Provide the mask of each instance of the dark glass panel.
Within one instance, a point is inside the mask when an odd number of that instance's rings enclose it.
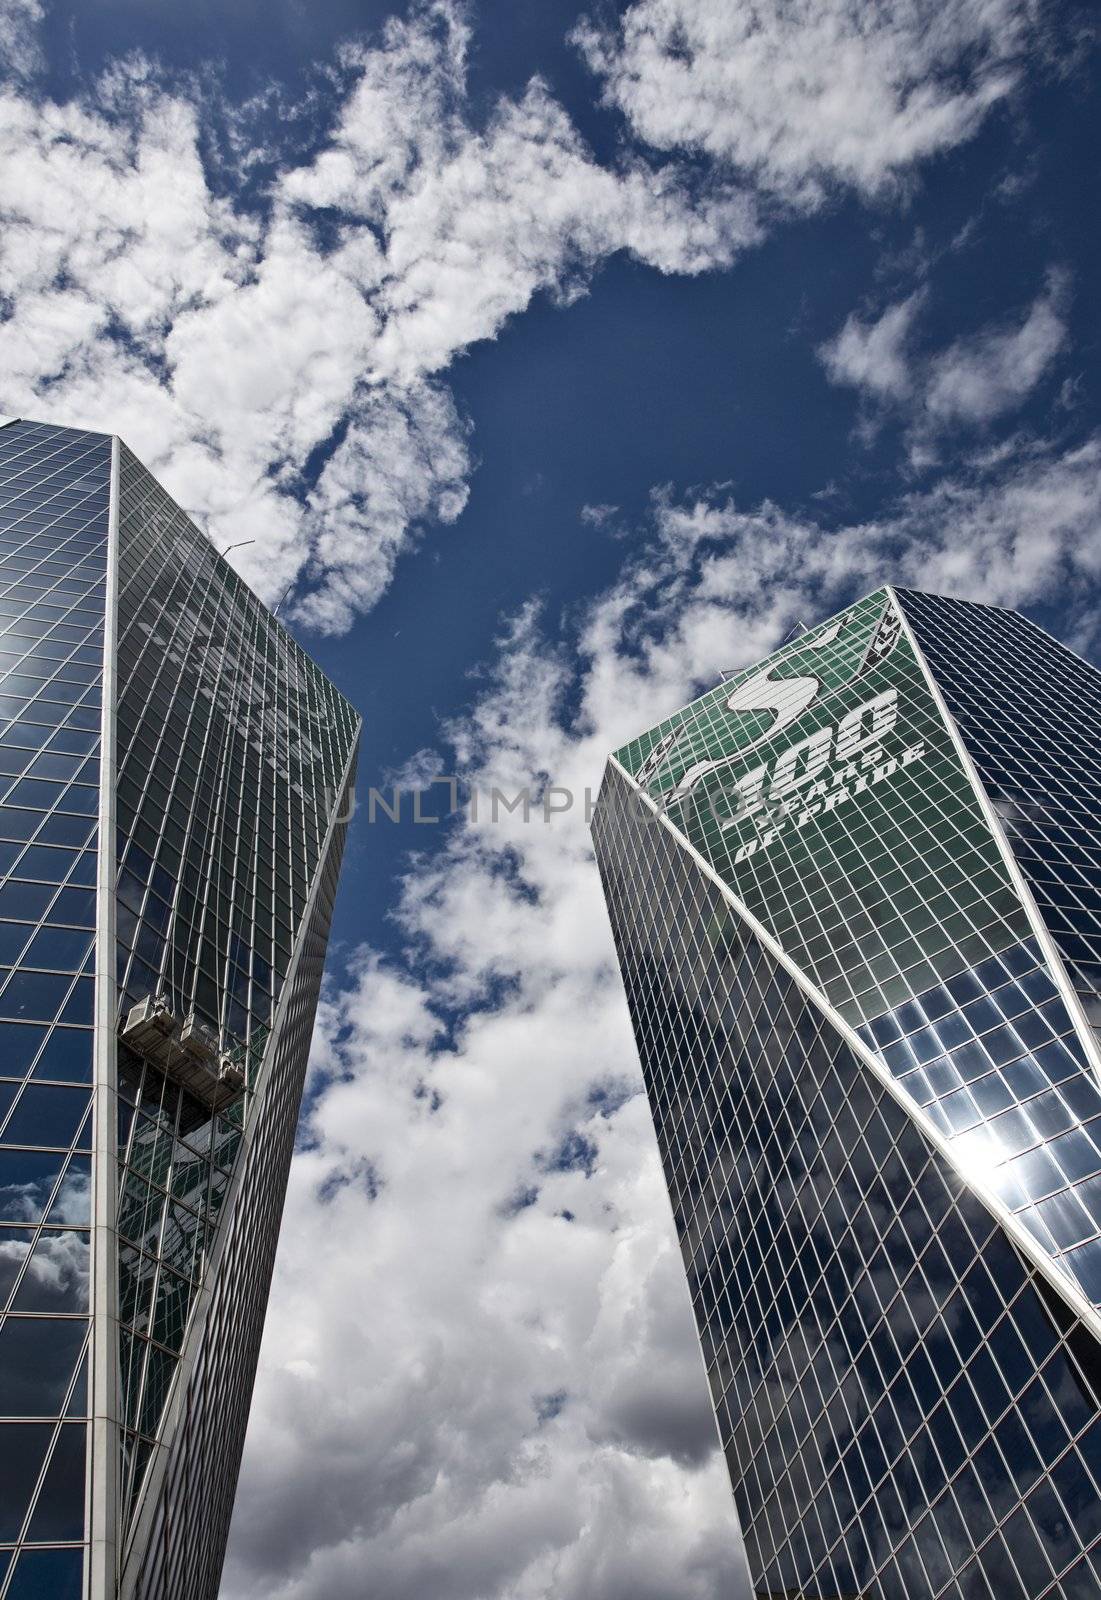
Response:
[[[140,1431],[151,1437],[155,1436],[176,1366],[176,1358],[152,1345],[149,1349],[139,1423]]]
[[[81,977],[76,980],[74,987],[59,1016],[59,1021],[66,1025],[91,1026],[94,1020],[94,980],[89,977]]]
[[[12,787],[4,798],[4,806],[0,808],[0,829],[3,829],[3,814],[6,807],[26,807],[42,812],[52,810],[63,796],[63,786],[52,781],[28,777],[17,782]]]
[[[22,1091],[4,1131],[4,1143],[70,1148],[90,1103],[89,1091],[82,1089],[32,1083]]]
[[[0,1076],[24,1078],[46,1035],[46,1028],[14,1023],[0,1023]]]
[[[87,1351],[82,1359],[65,1412],[66,1419],[75,1419],[85,1417],[89,1413],[88,1396],[88,1356]]]
[[[83,1580],[83,1554],[80,1548],[25,1549],[18,1559],[5,1600],[81,1600]]]
[[[0,1421],[0,1539],[10,1541],[18,1538],[43,1461],[53,1433],[53,1425],[48,1423],[27,1424]]]
[[[93,1035],[91,1030],[57,1025],[49,1034],[41,1054],[34,1067],[33,1078],[82,1083],[91,1083],[93,1073]]]
[[[15,971],[0,996],[0,1017],[13,1020],[51,1021],[57,1016],[73,981],[68,975]]]
[[[85,1535],[85,1444],[86,1426],[82,1423],[67,1423],[60,1428],[37,1500],[27,1536],[30,1542],[62,1541],[80,1541]]]
[[[178,1351],[181,1345],[190,1302],[191,1288],[189,1281],[176,1275],[163,1266],[158,1283],[152,1330],[153,1338],[174,1351]]]
[[[82,930],[53,926],[41,928],[35,935],[23,958],[22,964],[28,967],[66,972],[75,972],[79,970],[91,946],[92,941],[90,933]]]
[[[0,1416],[34,1418],[60,1415],[85,1337],[86,1324],[81,1320],[62,1318],[22,1318],[9,1314],[0,1328]]]
[[[34,932],[33,925],[6,922],[0,924],[0,966],[11,966],[16,964],[26,944]]]
[[[29,776],[59,781],[64,781],[75,778],[83,763],[83,758],[79,756],[55,751],[55,752],[41,754],[34,758],[29,769]]]
[[[7,806],[0,806],[0,838],[13,841],[29,841],[37,831],[42,819],[41,811],[22,810]]]
[[[0,917],[38,922],[57,891],[49,885],[12,879],[0,885]]]
[[[69,924],[81,928],[94,929],[96,921],[96,901],[94,889],[67,887],[62,888],[49,908],[46,920],[49,924]]]
[[[95,850],[85,850],[78,853],[77,861],[69,875],[68,882],[73,885],[91,888],[95,886],[97,871],[97,856]]]
[[[19,860],[17,868],[20,879],[59,884],[65,880],[75,868],[79,858],[79,852],[55,846],[31,845]]]

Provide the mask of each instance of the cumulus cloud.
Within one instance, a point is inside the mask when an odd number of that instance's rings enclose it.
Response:
[[[887,579],[1012,605],[1059,599],[1082,640],[1099,628],[1096,581],[1101,563],[1101,436],[1073,450],[1000,459],[901,500],[878,520],[832,529],[768,503],[744,508],[721,492],[681,499],[657,493],[643,547],[565,637],[552,635],[533,604],[507,630],[478,699],[441,732],[442,757],[417,751],[408,775],[457,770],[483,794],[404,875],[397,912],[404,957],[361,952],[323,1006],[310,1110],[294,1166],[226,1579],[226,1600],[361,1600],[366,1573],[372,1591],[401,1600],[723,1600],[740,1597],[738,1537],[711,1423],[683,1276],[585,825],[584,789],[595,789],[608,751],[674,711],[726,668],[750,662],[776,646],[798,620],[810,623]],[[574,806],[548,823],[484,804],[488,791],[553,784],[575,795]]]
[[[988,326],[937,351],[916,349],[915,322],[927,296],[920,290],[868,321],[851,314],[837,334],[817,352],[832,383],[856,388],[871,408],[867,421],[885,408],[898,410],[908,417],[915,460],[926,454],[937,433],[960,424],[981,428],[1021,405],[1048,374],[1067,341],[1066,309],[1070,288],[1065,274],[1052,270],[1043,289],[1021,318]]]
[[[869,193],[915,161],[964,138],[1009,86],[1030,15],[1022,0],[954,0],[932,13],[925,0],[882,0],[871,13],[844,0],[796,13],[768,2],[748,11],[701,0],[639,0],[613,35],[584,24],[577,37],[640,138],[665,150],[709,150],[732,168],[702,176],[691,162],[643,160],[638,148],[602,165],[542,80],[476,114],[466,88],[470,24],[459,0],[421,0],[369,42],[346,47],[328,72],[330,119],[309,147],[303,119],[279,115],[296,133],[281,149],[277,127],[249,146],[237,108],[132,56],[68,102],[46,100],[24,75],[34,69],[40,0],[8,0],[0,9],[0,41],[15,69],[0,102],[0,297],[5,411],[115,429],[222,542],[252,541],[234,557],[267,600],[297,589],[289,607],[313,627],[337,632],[376,601],[420,528],[459,517],[471,464],[467,430],[441,377],[472,342],[492,338],[540,292],[568,304],[604,259],[622,250],[662,273],[693,273],[727,266],[762,234],[753,190],[808,199],[831,174]],[[974,408],[980,382],[966,367],[996,363],[996,352],[966,349],[938,376],[937,405]],[[238,166],[215,166],[219,118]]]
[[[638,136],[661,150],[689,149],[737,168],[781,199],[803,205],[818,203],[832,184],[846,184],[866,195],[880,194],[919,162],[970,139],[992,107],[1005,98],[1017,80],[1021,56],[1032,37],[1039,9],[1033,0],[818,0],[813,4],[768,0],[732,5],[723,0],[635,0],[613,26],[584,21],[574,35],[591,67],[603,78],[605,99],[623,111]]]
[[[444,523],[456,522],[467,502],[467,429],[447,388],[420,379],[399,386],[385,385],[368,389],[357,403],[355,417],[331,455],[306,503],[314,538],[306,577],[316,581],[299,603],[298,614],[308,624],[328,632],[342,631],[388,587],[397,558],[408,542],[410,528],[433,517]]]
[[[475,341],[492,338],[539,293],[567,305],[606,257],[623,250],[661,273],[693,273],[725,267],[762,236],[756,192],[808,201],[833,177],[870,194],[920,159],[964,139],[1011,84],[1032,17],[1027,0],[881,0],[871,9],[846,0],[795,10],[768,0],[748,9],[702,0],[638,0],[611,33],[585,23],[577,38],[641,141],[665,151],[709,151],[721,165],[704,174],[693,161],[644,159],[637,144],[611,164],[598,162],[544,81],[476,111],[466,88],[470,25],[460,0],[423,0],[326,66],[328,120],[322,133],[270,95],[246,111],[132,56],[68,101],[46,100],[33,80],[41,0],[7,0],[0,8],[0,42],[13,68],[0,102],[0,356],[5,411],[117,430],[223,543],[252,540],[234,559],[267,600],[296,589],[288,608],[312,626],[337,632],[376,600],[420,528],[459,517],[471,464],[467,429],[442,381],[448,366]],[[937,405],[974,408],[980,382],[967,367],[996,364],[996,351],[965,350],[938,376]]]
[[[215,529],[221,541],[256,540],[239,557],[242,570],[267,600],[299,583],[298,614],[314,627],[337,632],[376,601],[419,526],[460,516],[470,467],[466,429],[449,393],[434,380],[471,342],[491,338],[540,291],[569,301],[605,257],[624,249],[662,272],[694,272],[726,265],[758,235],[751,201],[733,185],[696,185],[677,167],[597,162],[546,87],[537,80],[478,123],[469,104],[464,70],[469,28],[460,4],[434,0],[387,24],[380,40],[342,53],[328,132],[308,154],[265,152],[270,174],[263,196],[212,171],[196,94],[139,58],[117,65],[77,100],[56,104],[16,85],[0,97],[0,168],[4,191],[0,242],[1,346],[6,411],[120,431],[183,504]],[[6,7],[0,41],[23,38],[38,6]]]

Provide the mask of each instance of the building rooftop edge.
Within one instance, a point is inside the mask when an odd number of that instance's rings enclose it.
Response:
[[[121,448],[125,448],[142,469],[153,478],[187,521],[207,543],[216,561],[226,568],[284,634],[290,643],[305,656],[346,703],[357,719],[357,739],[364,729],[363,714],[272,609],[256,592],[244,576],[226,560],[206,531],[196,521],[194,515],[181,505],[165,487],[157,475],[137,454],[122,436],[115,431],[82,427],[20,415],[0,415],[0,431],[13,424],[23,422],[35,427],[56,429],[73,433],[82,433],[117,442]]]

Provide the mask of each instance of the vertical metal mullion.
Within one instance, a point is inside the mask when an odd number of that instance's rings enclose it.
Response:
[[[93,1064],[94,1146],[92,1190],[92,1327],[90,1376],[91,1424],[87,1455],[87,1517],[89,1553],[85,1590],[90,1600],[114,1600],[117,1589],[119,1442],[118,1420],[119,1358],[118,1285],[117,1058],[115,1029],[116,723],[116,687],[120,455],[118,438],[112,435],[105,598],[96,900],[95,993]]]

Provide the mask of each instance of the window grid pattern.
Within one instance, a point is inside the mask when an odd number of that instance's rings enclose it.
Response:
[[[1101,673],[1018,613],[902,590],[900,601],[984,784],[1092,1026],[1101,1037],[1101,833],[1095,798],[1101,785]]]
[[[326,826],[359,723],[352,708],[125,447],[121,450],[120,531],[118,820],[126,845],[119,876],[119,978],[124,1004],[161,989],[181,1015],[194,1008],[229,1041],[264,1042],[318,861]]]
[[[264,1314],[326,948],[345,837],[344,822],[334,832],[298,962],[291,975],[285,1015],[274,1042],[267,1090],[258,1108],[256,1128],[241,1175],[241,1198],[226,1220],[223,1254],[214,1283],[206,1333],[187,1383],[179,1426],[164,1444],[168,1457],[163,1485],[152,1510],[149,1533],[136,1557],[140,1562],[135,1590],[136,1600],[217,1600],[263,1325]]]
[[[1006,1206],[1093,1304],[1101,1304],[1101,1091],[1064,1001],[1035,942],[1030,940],[980,964],[858,1030],[951,1144],[964,1172]]]
[[[737,862],[737,847],[759,824],[728,829],[707,796],[670,807],[670,816],[829,1000],[838,1001],[838,967],[850,986],[860,971],[873,986],[838,1008],[952,1143],[965,1170],[1005,1205],[1095,1306],[1101,1303],[1101,1089],[1069,1011],[1030,934],[1028,918],[912,647],[902,634],[872,670],[864,670],[871,618],[891,613],[891,601],[879,594],[768,667],[796,685],[813,671],[823,684],[807,712],[776,739],[774,755],[836,719],[839,709],[889,687],[897,691],[899,716],[882,750],[921,744],[926,756],[806,829],[781,831],[769,849]],[[904,593],[906,609],[922,616],[961,615],[972,631],[966,639],[941,632],[933,671],[969,709],[969,730],[1002,809],[1022,810],[1021,765],[1012,791],[1005,770],[1008,730],[1018,731],[1009,708],[1010,649],[1023,631],[1033,653],[1022,650],[1029,714],[1023,748],[1035,752],[1048,722],[1069,718],[1073,705],[1098,705],[1100,676],[1067,651],[1042,653],[1051,641],[1022,620],[1010,627],[1005,613]],[[659,778],[664,790],[692,760],[727,747],[714,711],[743,738],[761,724],[729,713],[724,697],[757,674],[751,670],[705,700],[708,731]],[[1087,796],[1100,770],[1069,763],[1069,752],[1089,745],[1081,713],[1066,738],[1070,793]],[[1101,972],[1084,961],[1083,935],[1059,925],[1065,955],[1079,958],[1079,987]],[[648,753],[645,739],[624,749],[637,771]],[[979,720],[1004,762],[994,771],[979,729]],[[1079,929],[1085,925],[1086,868],[1079,868]],[[1053,658],[1066,679],[1061,695],[1050,688]],[[977,692],[969,689],[972,660],[984,661]],[[1050,919],[1057,924],[1050,883],[1040,883]],[[735,779],[761,757],[758,751],[733,767]],[[1027,827],[1051,829],[1035,821],[1035,782]],[[1077,799],[1079,823],[1088,802]]]
[[[668,804],[670,818],[844,1018],[854,1027],[905,1002],[1026,938],[1030,927],[985,818],[909,642],[897,633],[887,654],[869,658],[870,641],[893,619],[890,600],[882,591],[850,609],[837,631],[832,623],[712,691],[616,754],[633,775],[672,730],[685,729],[647,782],[653,797]],[[761,814],[730,818],[730,799],[738,780],[800,741],[827,729],[855,706],[889,690],[897,694],[897,721],[861,770],[834,761],[813,785],[800,783],[788,803],[795,809],[815,794],[821,804],[843,797],[806,827],[789,820],[769,844],[738,860],[741,848],[762,835]],[[806,709],[775,738],[739,757],[739,749],[767,734],[774,712],[729,712],[726,700],[764,672],[795,682],[817,681],[820,686]],[[726,765],[701,779],[685,799],[669,803],[669,797],[694,762],[722,759]]]
[[[155,1445],[197,1292],[223,1215],[245,1119],[255,1113],[254,1089],[334,806],[359,726],[354,711],[124,445],[120,448],[117,808],[118,834],[117,956],[120,1014],[149,994],[163,994],[179,1018],[194,1012],[246,1066],[250,1092],[223,1116],[215,1116],[120,1045],[120,1287],[123,1522],[133,1515]],[[230,1294],[237,1316],[243,1314],[240,1282]]]
[[[12,1598],[42,1594],[78,1600],[84,1566],[91,1175],[92,989],[104,608],[111,449],[105,436],[19,422],[0,429],[0,1592]]]
[[[132,1504],[153,1449],[161,1414],[181,1349],[189,1312],[202,1277],[226,1197],[241,1138],[239,1105],[227,1116],[215,1116],[194,1097],[168,1082],[156,1068],[119,1044],[119,1146],[124,1174],[118,1215],[121,1408],[137,1424],[125,1434],[122,1485],[124,1505]]]
[[[622,777],[611,770],[594,819],[594,838],[720,1428],[758,1594],[838,1600],[1082,1600],[1101,1591],[1101,1349],[1011,1245],[1004,1231],[732,910],[667,828],[641,820]]]

